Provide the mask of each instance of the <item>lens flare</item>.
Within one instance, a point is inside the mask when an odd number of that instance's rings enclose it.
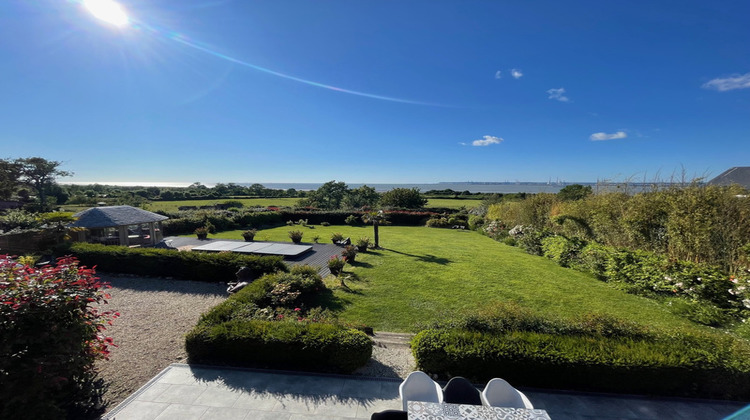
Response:
[[[84,0],[83,5],[92,15],[101,20],[119,27],[123,27],[129,23],[129,19],[123,8],[119,4],[112,0]]]

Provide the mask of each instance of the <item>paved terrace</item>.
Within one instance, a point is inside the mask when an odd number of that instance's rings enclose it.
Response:
[[[296,257],[288,257],[283,260],[290,265],[304,265],[317,266],[321,268],[319,272],[324,277],[330,273],[327,263],[330,258],[335,255],[341,256],[342,247],[330,244],[303,243],[301,245],[313,246],[311,250]],[[168,247],[186,251],[198,246],[206,245],[212,242],[237,242],[241,244],[248,244],[250,243],[238,240],[224,239],[209,239],[201,240],[194,237],[177,237],[173,236],[166,238],[159,244]],[[268,243],[277,243],[291,245],[293,242],[265,242]]]
[[[401,408],[398,390],[401,379],[377,378],[215,367],[172,364],[102,418],[108,420],[188,420],[192,419],[283,420],[320,420],[369,419],[372,412]],[[725,401],[698,400],[565,392],[522,388],[536,408],[546,409],[553,420],[606,419],[697,419],[702,420],[721,419],[745,407],[748,403]]]

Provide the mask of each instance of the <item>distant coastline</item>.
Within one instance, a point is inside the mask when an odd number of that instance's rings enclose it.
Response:
[[[595,186],[597,183],[583,182],[495,182],[468,181],[462,182],[412,183],[346,183],[351,189],[367,185],[374,188],[379,192],[383,192],[398,188],[418,188],[423,192],[434,190],[444,190],[448,189],[458,192],[468,191],[472,193],[500,193],[504,194],[515,193],[539,193],[543,192],[555,193],[567,185],[576,184]],[[110,185],[126,187],[188,187],[192,183],[180,182],[61,182],[61,184],[89,185],[94,184]],[[324,183],[261,183],[265,188],[276,189],[293,189],[303,191],[315,190]],[[254,183],[237,182],[238,185],[249,186]],[[216,184],[206,183],[206,187],[212,187]]]

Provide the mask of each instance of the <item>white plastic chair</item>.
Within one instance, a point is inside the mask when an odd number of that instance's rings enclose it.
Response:
[[[485,388],[482,392],[482,401],[484,405],[496,407],[524,408],[533,410],[533,406],[528,398],[524,394],[513,387],[506,381],[500,378],[494,378],[488,382]]]
[[[404,381],[399,385],[399,392],[402,402],[404,411],[408,410],[407,405],[408,401],[414,401],[442,403],[443,396],[441,387],[426,374],[420,371],[415,371],[410,373]]]

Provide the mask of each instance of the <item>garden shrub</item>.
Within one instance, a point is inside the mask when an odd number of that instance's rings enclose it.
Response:
[[[480,383],[494,377],[502,377],[511,382],[526,386],[597,391],[736,399],[750,399],[750,344],[727,335],[696,333],[655,331],[631,322],[600,314],[589,314],[577,320],[565,321],[543,318],[524,310],[515,313],[514,305],[501,305],[485,312],[423,330],[412,340],[412,347],[419,369],[445,377],[460,375]]]
[[[102,413],[103,380],[97,378],[94,362],[99,359],[106,359],[112,340],[103,334],[106,325],[120,314],[94,309],[108,298],[93,271],[79,266],[74,258],[63,258],[53,267],[38,269],[17,263],[5,256],[0,257],[0,322],[0,418],[68,419],[92,418]]]
[[[520,247],[530,254],[535,255],[543,255],[542,240],[547,237],[553,234],[547,230],[540,230],[529,227],[524,227],[523,233],[522,235],[518,235],[516,239]]]
[[[200,324],[186,336],[186,349],[191,363],[228,364],[233,366],[270,367],[278,367],[317,371],[350,372],[367,363],[372,353],[372,341],[365,333],[339,325],[327,323],[304,323],[292,321],[275,321],[234,319],[230,321],[214,325]]]
[[[485,221],[484,217],[477,215],[472,215],[474,214],[470,215],[468,219],[468,223],[469,229],[473,230],[477,230],[481,229],[484,225]]]
[[[372,351],[372,341],[366,334],[331,321],[327,311],[317,308],[308,309],[320,294],[327,290],[320,276],[313,267],[303,266],[291,268],[291,272],[266,275],[250,284],[202,316],[197,325],[186,337],[186,348],[191,362],[263,367],[267,366],[311,370],[350,372],[369,361]]]
[[[562,236],[550,236],[541,240],[541,246],[543,255],[553,260],[563,267],[567,267],[580,264],[579,254],[585,243],[577,238],[569,239]]]
[[[353,226],[359,224],[361,218],[352,214],[347,217],[346,216],[345,222],[347,225],[351,225]]]
[[[88,266],[96,266],[100,271],[147,276],[173,277],[179,279],[213,282],[234,280],[237,269],[243,266],[249,267],[257,275],[287,270],[282,257],[276,256],[260,256],[244,255],[236,253],[219,253],[181,252],[174,250],[151,248],[131,248],[119,246],[109,246],[98,244],[74,243],[70,248],[70,252],[77,256],[82,263]]]

